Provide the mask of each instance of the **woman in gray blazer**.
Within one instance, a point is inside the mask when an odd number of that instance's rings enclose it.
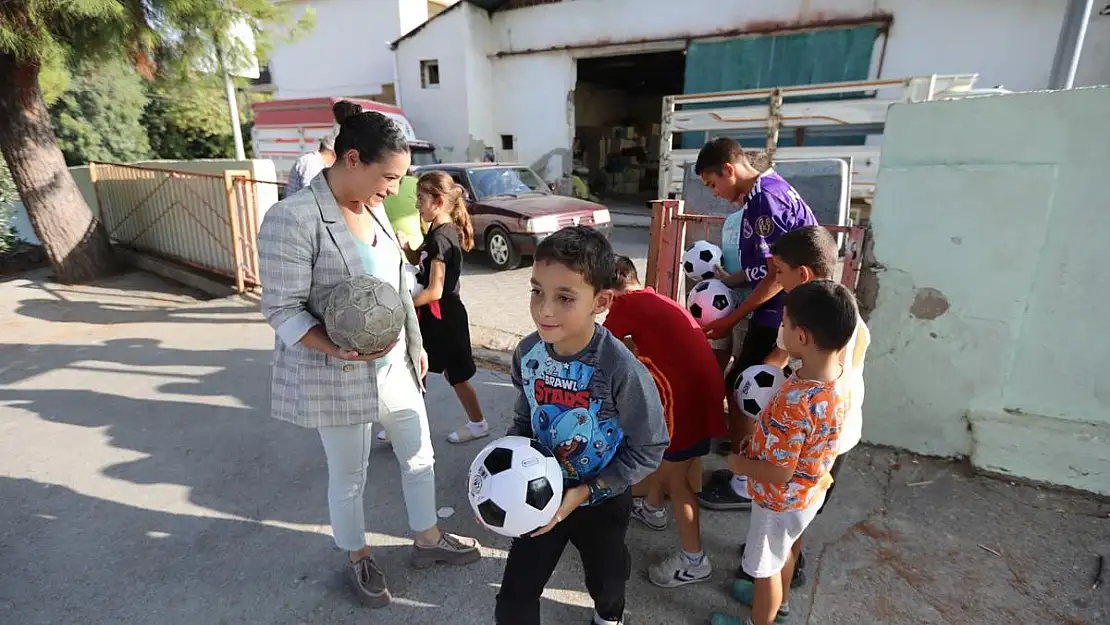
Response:
[[[437,563],[468,564],[480,559],[478,541],[439,531],[437,522],[432,448],[423,394],[427,363],[414,307],[404,282],[402,253],[381,204],[385,197],[394,194],[410,163],[409,148],[399,128],[381,113],[365,112],[346,118],[335,141],[337,161],[305,188],[270,208],[260,226],[259,241],[263,315],[276,332],[272,382],[272,416],[320,432],[329,471],[328,501],[335,544],[349,553],[348,574],[362,602],[376,608],[392,601],[385,578],[366,544],[363,499],[373,423],[379,423],[387,432],[400,465],[403,492],[409,523],[415,534],[411,562],[421,568]],[[322,325],[324,305],[333,288],[350,276],[367,272],[391,284],[402,297],[407,313],[405,327],[396,345],[380,353],[362,354],[341,349],[329,339]]]

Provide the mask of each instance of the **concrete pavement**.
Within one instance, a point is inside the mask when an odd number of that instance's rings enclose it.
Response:
[[[251,303],[234,299],[197,301],[144,274],[131,274],[96,287],[62,287],[43,281],[40,276],[0,283],[0,590],[0,623],[181,624],[489,623],[508,542],[476,527],[467,508],[464,475],[478,445],[455,447],[441,441],[461,420],[458,404],[442,380],[433,379],[427,399],[437,455],[439,505],[455,509],[443,527],[479,536],[487,546],[482,563],[466,569],[411,570],[405,563],[408,542],[396,462],[386,447],[375,447],[367,493],[367,518],[373,542],[397,600],[383,611],[368,611],[353,603],[340,575],[343,556],[333,548],[327,522],[325,461],[316,435],[267,417],[270,333]],[[973,476],[962,465],[862,446],[849,458],[834,500],[807,537],[811,582],[793,597],[794,624],[1110,623],[1110,590],[1091,588],[1096,553],[1110,554],[1110,503],[1094,497]],[[673,530],[656,534],[633,525],[628,536],[635,570],[628,591],[628,624],[704,623],[714,609],[747,614],[724,594],[748,522],[746,513],[704,513],[704,541],[717,569],[712,582],[674,590],[659,590],[644,581],[644,567],[676,545]],[[590,613],[576,553],[569,549],[542,602],[545,623],[586,623]],[[476,381],[494,431],[507,427],[514,393],[505,374],[484,370]],[[524,300],[504,296],[500,304],[507,314],[525,307]]]

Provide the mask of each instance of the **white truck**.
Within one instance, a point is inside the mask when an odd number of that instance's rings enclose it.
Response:
[[[322,138],[338,131],[332,112],[334,103],[344,99],[357,103],[365,110],[377,111],[391,118],[402,130],[410,145],[413,166],[425,165],[438,163],[434,147],[431,143],[417,139],[411,123],[400,108],[393,105],[357,98],[322,97],[320,98],[274,100],[252,104],[254,123],[251,139],[255,158],[273,160],[279,182],[284,183],[292,166],[301,155],[316,150]]]
[[[694,165],[700,148],[673,147],[677,133],[708,133],[708,137],[729,136],[748,144],[759,141],[771,151],[775,160],[840,158],[851,160],[851,199],[869,203],[874,191],[887,109],[894,103],[915,102],[1008,92],[1003,89],[973,89],[977,74],[919,76],[906,78],[819,84],[729,92],[664,96],[661,134],[659,198],[681,197],[686,168]]]

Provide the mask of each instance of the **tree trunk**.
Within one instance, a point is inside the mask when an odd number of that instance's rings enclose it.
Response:
[[[116,268],[115,258],[105,229],[89,208],[67,168],[63,155],[57,145],[50,119],[38,84],[39,67],[36,62],[18,59],[5,52],[0,52],[0,93],[0,146],[36,234],[42,243],[46,255],[55,270],[55,279],[63,283],[80,283],[111,274]]]

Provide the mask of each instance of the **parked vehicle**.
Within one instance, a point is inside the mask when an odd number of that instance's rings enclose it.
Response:
[[[337,131],[331,108],[336,101],[346,99],[361,105],[364,110],[375,110],[389,117],[398,124],[409,143],[414,166],[438,163],[434,145],[417,138],[412,125],[401,109],[395,106],[370,100],[353,98],[325,97],[304,99],[273,100],[251,104],[254,115],[254,124],[251,137],[255,158],[274,160],[279,181],[284,183],[292,166],[301,155],[316,150],[321,139]]]
[[[490,264],[496,269],[506,270],[518,267],[523,258],[534,254],[537,244],[550,234],[566,226],[585,225],[599,230],[607,236],[611,235],[612,225],[609,210],[601,204],[576,198],[554,194],[540,176],[524,165],[489,163],[457,163],[414,167],[416,175],[436,169],[446,171],[465,191],[475,233],[475,248],[484,252]]]
[[[659,197],[681,197],[686,168],[693,166],[701,145],[673,147],[674,135],[707,133],[711,136],[730,136],[749,146],[776,145],[774,160],[819,159],[832,158],[851,159],[851,198],[868,202],[873,197],[881,150],[881,137],[888,110],[892,104],[1009,93],[1003,88],[975,89],[976,74],[915,76],[906,78],[790,86],[777,89],[767,88],[730,92],[671,95],[665,97],[661,136]]]

